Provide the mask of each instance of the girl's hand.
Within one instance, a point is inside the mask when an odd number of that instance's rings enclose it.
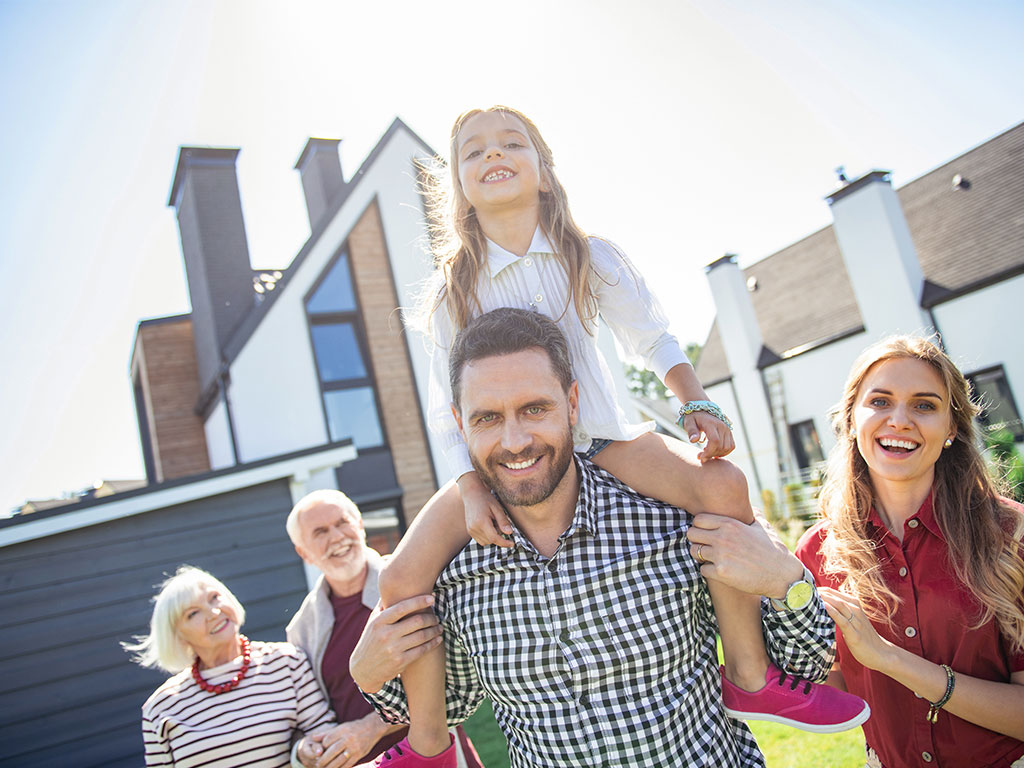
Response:
[[[504,536],[511,535],[513,528],[502,505],[484,484],[478,482],[466,488],[460,486],[465,512],[467,530],[474,541],[484,546],[491,544],[507,548],[513,546],[513,542]]]
[[[887,658],[894,647],[892,643],[880,636],[862,610],[857,600],[829,587],[819,587],[818,590],[828,613],[834,620],[850,651],[859,663],[870,669],[884,672],[884,668]]]
[[[683,427],[690,439],[691,443],[699,442],[701,434],[705,435],[707,442],[704,448],[698,455],[698,459],[703,462],[716,458],[725,456],[734,450],[735,444],[731,430],[721,421],[705,411],[695,411],[686,415],[683,422]]]

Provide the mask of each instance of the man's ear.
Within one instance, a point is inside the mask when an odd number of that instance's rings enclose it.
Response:
[[[454,403],[450,403],[450,408],[453,416],[461,433],[463,431],[463,427],[461,415],[460,411]]]
[[[575,379],[570,385],[568,392],[569,422],[571,426],[575,426],[578,420],[579,412],[578,382]]]
[[[302,546],[298,544],[294,544],[294,548],[298,556],[306,563],[310,565],[316,565],[310,559],[309,555],[306,551]]]

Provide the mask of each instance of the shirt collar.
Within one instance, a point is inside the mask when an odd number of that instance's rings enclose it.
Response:
[[[924,527],[941,540],[945,540],[934,514],[933,503],[934,490],[926,498],[916,513],[910,519],[917,519]],[[890,532],[882,519],[875,506],[871,506],[868,517],[868,523],[878,529],[883,537]]]
[[[596,481],[593,464],[578,457],[574,452],[573,458],[579,471],[580,481],[580,489],[573,517],[568,527],[559,537],[562,542],[581,529],[596,537],[597,533],[596,492]],[[500,548],[500,555],[507,558],[513,551],[536,552],[534,547],[510,518],[513,531],[511,538],[514,543],[514,547]]]
[[[487,238],[487,263],[490,277],[493,278],[510,265],[518,261],[519,257],[503,248]],[[539,253],[554,254],[554,250],[539,225],[534,234],[527,253]]]

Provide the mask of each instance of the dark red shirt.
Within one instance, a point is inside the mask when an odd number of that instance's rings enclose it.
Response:
[[[339,597],[331,593],[329,597],[335,616],[334,627],[324,653],[321,669],[332,707],[339,723],[360,719],[375,710],[364,697],[352,679],[349,669],[349,659],[369,618],[370,609],[363,605],[361,592],[345,597]],[[381,739],[360,761],[371,760],[404,737],[407,729],[403,729]]]
[[[878,553],[886,582],[901,599],[891,627],[883,622],[872,622],[881,636],[899,646],[934,663],[949,665],[955,672],[987,680],[1009,683],[1011,673],[1024,670],[1024,653],[1012,654],[994,619],[974,631],[969,629],[980,614],[980,604],[955,577],[947,556],[946,544],[934,517],[930,496],[914,516],[906,521],[902,543],[889,531],[873,508],[869,517],[869,532],[880,547]],[[837,631],[837,659],[849,691],[867,700],[872,714],[863,727],[867,744],[874,749],[886,768],[991,766],[1005,768],[1024,755],[1024,743],[968,722],[941,709],[935,726],[927,722],[928,702],[888,676],[858,664]],[[822,575],[820,547],[828,528],[823,521],[804,533],[795,553],[814,575],[817,584],[838,587],[844,579]]]

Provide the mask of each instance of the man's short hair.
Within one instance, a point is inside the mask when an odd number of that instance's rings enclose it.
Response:
[[[311,492],[298,501],[291,510],[286,520],[286,530],[293,545],[302,545],[302,538],[299,517],[303,511],[319,504],[330,504],[350,511],[357,519],[361,519],[361,514],[357,506],[341,491],[333,489],[323,489]]]
[[[457,410],[460,406],[462,373],[467,364],[483,358],[513,354],[530,348],[539,348],[547,353],[552,370],[566,392],[574,379],[568,346],[564,334],[552,320],[539,312],[507,307],[494,310],[474,319],[458,333],[453,343],[449,359],[449,371],[452,399]]]

